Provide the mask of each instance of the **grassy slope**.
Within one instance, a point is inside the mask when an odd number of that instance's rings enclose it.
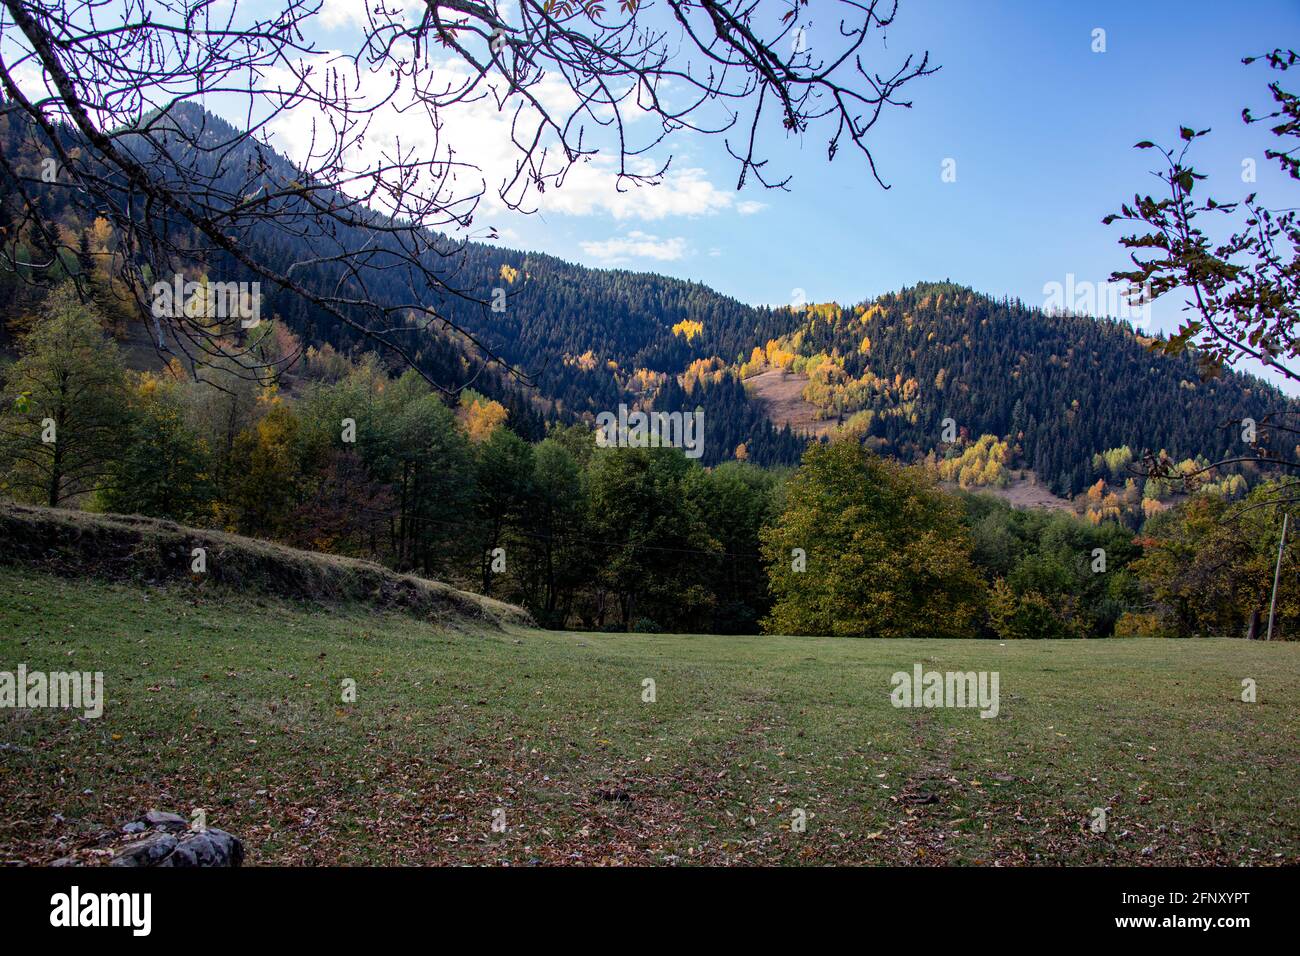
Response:
[[[169,582],[199,582],[223,590],[289,599],[362,604],[377,608],[403,611],[433,622],[477,621],[488,627],[499,625],[532,625],[532,618],[522,608],[411,574],[401,574],[370,561],[292,548],[264,540],[185,526],[167,520],[26,505],[0,500],[0,565],[32,566],[76,577],[93,577],[154,585]],[[207,569],[201,576],[192,572],[193,548],[205,548]]]
[[[879,862],[1300,863],[1300,763],[1297,759],[1300,645],[1234,641],[976,642],[571,634],[515,629],[447,628],[357,606],[325,610],[268,599],[199,600],[191,591],[81,582],[13,568],[0,570],[0,668],[104,670],[109,705],[102,720],[83,720],[66,711],[1,711],[0,858],[48,861],[74,851],[91,860],[98,837],[146,807],[207,808],[209,821],[245,838],[251,863],[624,862]],[[888,704],[889,675],[916,662],[935,669],[996,670],[1001,674],[1001,715],[984,721],[973,711],[898,710]],[[1085,825],[1091,807],[1109,806],[1109,833],[1094,836]],[[339,682],[349,676],[360,685],[357,704],[339,703]],[[1259,704],[1238,700],[1243,676],[1258,680]],[[788,828],[795,806],[810,814],[805,834]],[[646,676],[657,681],[657,703],[640,700]],[[506,833],[490,830],[495,807],[505,807]]]

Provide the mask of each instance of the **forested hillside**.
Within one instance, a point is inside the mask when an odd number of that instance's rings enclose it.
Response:
[[[649,274],[587,269],[546,255],[447,241],[447,289],[427,291],[431,304],[523,373],[522,382],[488,366],[460,336],[422,332],[411,337],[411,353],[422,372],[452,389],[468,383],[506,408],[508,426],[529,441],[542,438],[548,423],[570,424],[625,405],[663,410],[704,410],[704,465],[739,458],[763,465],[797,464],[807,440],[773,425],[742,380],[767,367],[809,376],[803,396],[825,417],[851,428],[868,443],[905,461],[960,457],[983,435],[1006,441],[1002,464],[1033,469],[1055,492],[1074,495],[1106,475],[1094,462],[1110,450],[1167,451],[1172,458],[1214,460],[1232,451],[1235,435],[1219,426],[1230,418],[1261,417],[1284,403],[1279,393],[1256,380],[1231,373],[1208,383],[1199,379],[1193,358],[1155,355],[1126,324],[1045,313],[1015,301],[1001,301],[949,283],[919,285],[857,306],[815,305],[801,309],[752,307],[696,284]],[[96,302],[121,340],[130,340],[134,306],[108,278],[106,259],[125,252],[103,221],[85,222],[69,213],[61,218],[69,245],[81,253],[65,261],[66,272],[96,278]],[[373,343],[301,297],[264,285],[262,314],[285,326],[303,345],[357,357]],[[39,303],[50,283],[29,284],[37,276],[0,273],[0,303],[8,342]],[[19,173],[38,178],[42,160],[14,114],[0,116],[4,149]],[[15,221],[11,182],[0,205],[0,228],[19,263],[45,240]],[[220,155],[234,169],[261,164],[281,177],[292,172],[285,160],[249,140]],[[377,270],[365,277],[365,294],[390,302],[410,302],[409,276]],[[295,247],[282,236],[250,239],[260,256],[283,266],[312,259],[318,250]],[[187,272],[187,277],[239,282],[251,278],[229,258],[213,254]],[[175,114],[219,142],[239,135],[225,122],[190,107]],[[327,263],[297,269],[304,285],[322,287],[341,281]],[[57,215],[65,198],[52,186],[40,199]],[[476,290],[475,300],[452,293],[451,288]],[[956,427],[956,441],[943,433],[948,417]],[[302,371],[301,364],[287,371],[288,383]]]
[[[960,452],[986,435],[1008,440],[1008,460],[1031,468],[1058,493],[1076,495],[1107,472],[1093,457],[1112,449],[1167,451],[1172,458],[1218,460],[1243,449],[1237,429],[1224,427],[1228,420],[1257,419],[1288,404],[1280,392],[1256,379],[1233,373],[1203,382],[1192,357],[1155,355],[1146,347],[1152,342],[1123,322],[1048,313],[1017,301],[999,300],[950,283],[926,283],[849,308],[827,305],[806,308],[795,331],[755,349],[743,372],[747,375],[772,366],[808,376],[804,396],[824,417],[843,423],[886,451],[911,462],[936,451],[940,458]],[[952,419],[956,440],[944,435],[944,419]]]

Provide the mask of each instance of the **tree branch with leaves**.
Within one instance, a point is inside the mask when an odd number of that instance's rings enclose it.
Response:
[[[1148,302],[1182,290],[1186,317],[1173,335],[1154,341],[1150,348],[1171,356],[1193,350],[1204,375],[1210,378],[1246,359],[1254,360],[1292,382],[1300,383],[1300,221],[1295,207],[1268,207],[1254,191],[1239,201],[1223,202],[1203,194],[1207,177],[1193,166],[1190,156],[1194,144],[1212,131],[1184,126],[1179,129],[1180,146],[1166,148],[1148,140],[1135,144],[1137,149],[1156,151],[1164,161],[1152,174],[1163,184],[1157,194],[1138,194],[1102,221],[1135,223],[1138,230],[1120,238],[1135,268],[1113,273],[1112,280],[1127,282]],[[1242,430],[1247,451],[1188,475],[1163,455],[1148,453],[1138,468],[1143,475],[1176,481],[1193,488],[1212,470],[1248,463],[1286,472],[1300,470],[1300,453],[1295,446],[1294,410],[1285,406],[1255,422],[1241,421],[1224,422],[1224,427]],[[1291,179],[1300,179],[1300,164],[1293,141],[1300,137],[1300,98],[1274,82],[1269,87],[1277,109],[1258,117],[1245,108],[1241,115],[1247,124],[1281,119],[1270,130],[1284,146],[1265,151]],[[1283,73],[1300,62],[1295,51],[1274,50],[1263,58],[1271,68]],[[1226,239],[1213,240],[1211,219],[1231,224]],[[1248,65],[1260,58],[1247,56],[1243,62]]]

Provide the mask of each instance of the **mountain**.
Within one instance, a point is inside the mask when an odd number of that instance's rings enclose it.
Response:
[[[1148,349],[1154,341],[1120,321],[1048,313],[1015,300],[999,299],[947,282],[920,284],[846,309],[834,304],[806,307],[793,331],[763,345],[744,372],[776,365],[807,376],[804,398],[825,417],[856,423],[863,437],[906,461],[947,449],[943,423],[950,418],[957,434],[971,440],[987,434],[1010,440],[1016,458],[1061,494],[1077,494],[1097,477],[1091,458],[1110,449],[1166,451],[1174,458],[1216,460],[1242,450],[1238,428],[1224,427],[1227,422],[1296,406],[1277,389],[1257,378],[1233,372],[1203,382],[1192,355],[1169,357]]]
[[[474,387],[507,405],[511,427],[527,438],[540,438],[549,422],[583,421],[623,404],[666,410],[704,410],[704,464],[742,457],[763,465],[796,465],[808,439],[769,416],[769,406],[745,381],[773,369],[792,377],[812,419],[851,427],[867,442],[906,461],[947,454],[984,434],[1006,439],[1016,460],[1058,493],[1077,494],[1094,478],[1093,457],[1113,448],[1164,450],[1177,459],[1222,457],[1235,444],[1223,421],[1248,416],[1257,418],[1288,403],[1278,390],[1254,378],[1232,372],[1209,382],[1199,380],[1193,357],[1154,355],[1143,338],[1125,323],[1044,312],[1014,300],[999,300],[953,283],[925,283],[854,305],[818,304],[801,309],[754,307],[697,284],[646,273],[590,269],[542,254],[440,239],[457,254],[448,266],[456,285],[499,308],[432,289],[425,300],[531,377],[527,386],[491,369],[475,377],[473,355],[458,338],[425,334],[411,347],[416,364],[438,381],[457,386],[474,377]],[[262,314],[278,318],[306,344],[353,353],[372,347],[363,336],[318,306],[264,283]],[[327,264],[300,265],[318,254],[309,241],[267,222],[246,238],[250,252],[283,269],[298,262],[295,274],[309,287],[324,289],[339,281],[338,269]],[[208,171],[234,183],[259,163],[282,180],[293,173],[288,161],[249,139],[216,155],[196,153],[194,164],[219,163]],[[32,170],[41,162],[29,133],[13,114],[0,118],[0,146],[15,169]],[[45,190],[40,202],[70,233],[88,236],[96,227],[92,216],[65,193]],[[236,129],[191,105],[174,114],[194,135],[239,141]],[[32,307],[31,291],[12,274],[0,275],[0,305],[10,317]],[[392,304],[410,300],[403,279],[374,269],[365,279],[371,295]],[[218,253],[197,266],[222,281],[250,279],[239,265]],[[19,221],[14,190],[7,187],[0,205],[0,228]],[[31,236],[5,236],[20,247]],[[944,431],[949,418],[958,441]]]

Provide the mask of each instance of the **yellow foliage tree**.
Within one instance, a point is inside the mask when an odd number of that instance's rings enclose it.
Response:
[[[672,332],[674,336],[684,336],[688,343],[703,332],[703,326],[702,322],[687,319],[679,322],[672,326]]]
[[[508,416],[508,410],[499,403],[471,390],[467,390],[461,394],[457,418],[471,441],[477,443],[485,441],[497,427],[505,422]]]

